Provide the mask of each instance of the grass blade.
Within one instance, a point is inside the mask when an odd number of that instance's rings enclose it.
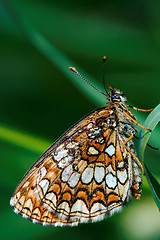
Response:
[[[20,131],[14,129],[10,127],[0,124],[0,140],[4,142],[18,146],[26,149],[32,151],[39,153],[42,153],[42,151],[46,150],[51,144],[52,143],[46,140],[41,139],[38,137],[32,136],[34,135],[29,135],[28,133],[24,133]]]
[[[144,168],[147,179],[149,185],[154,199],[160,211],[160,184],[156,177],[154,175],[150,170],[148,166],[145,162],[144,158],[144,154],[146,146],[151,134],[152,133],[145,130],[146,129],[142,129],[140,135],[140,152],[141,158]],[[144,124],[145,127],[150,129],[153,131],[157,124],[159,123],[160,119],[160,103],[149,115],[146,120]]]

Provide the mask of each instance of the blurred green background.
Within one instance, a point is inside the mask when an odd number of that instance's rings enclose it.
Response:
[[[9,205],[9,200],[21,178],[38,157],[68,128],[86,114],[99,107],[105,105],[106,101],[105,97],[78,78],[68,68],[73,65],[89,80],[102,90],[102,58],[105,54],[108,58],[106,69],[106,79],[108,84],[122,90],[128,95],[130,104],[140,108],[148,109],[154,107],[159,103],[160,83],[160,0],[138,0],[132,1],[128,0],[98,1],[76,1],[23,0],[5,1],[0,1],[0,156],[0,239],[64,239],[72,238],[87,240],[102,239],[139,240],[160,239],[160,222],[159,211],[155,204],[145,179],[144,180],[142,197],[140,201],[132,199],[129,205],[121,212],[101,222],[69,228],[47,227],[36,225],[15,214]],[[160,165],[159,160],[160,152],[147,147],[145,156],[151,170],[158,176],[160,172]],[[156,128],[153,132],[149,143],[159,148],[160,128]],[[143,113],[135,113],[140,123],[143,123],[147,115]],[[135,140],[137,149],[137,140]]]

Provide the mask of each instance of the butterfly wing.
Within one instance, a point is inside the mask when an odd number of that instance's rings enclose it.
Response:
[[[109,128],[107,122],[110,115],[110,107],[106,106],[95,111],[85,117],[73,126],[56,141],[34,164],[29,170],[19,184],[10,202],[15,212],[31,220],[35,223],[40,223],[44,225],[76,225],[81,222],[93,222],[103,219],[106,215],[110,215],[119,210],[129,199],[132,187],[140,189],[134,176],[139,173],[137,163],[133,164],[132,157],[123,145],[124,140],[118,131],[118,128]]]

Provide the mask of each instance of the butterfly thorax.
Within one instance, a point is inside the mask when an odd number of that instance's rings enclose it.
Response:
[[[135,124],[131,121],[129,117],[127,117],[125,113],[127,113],[131,118],[136,119],[136,118],[127,107],[126,104],[127,100],[128,102],[128,97],[121,91],[113,88],[109,86],[110,90],[109,95],[108,93],[107,97],[109,101],[107,104],[107,109],[109,106],[109,115],[107,119],[107,127],[114,129],[117,128],[119,132],[127,136],[129,136],[136,133],[137,130]]]
[[[97,120],[97,125],[102,126],[103,128],[115,130],[127,137],[128,137],[131,135],[136,133],[137,131],[137,129],[134,123],[130,121],[130,118],[125,115],[124,112],[124,106],[120,104],[115,104],[112,102],[108,102],[106,108],[106,115],[103,116],[98,119]],[[135,117],[129,110],[128,114],[133,117],[135,118]]]

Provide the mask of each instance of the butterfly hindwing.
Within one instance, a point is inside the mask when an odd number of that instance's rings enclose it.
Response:
[[[81,120],[60,137],[34,164],[24,177],[18,186],[11,200],[11,204],[15,211],[24,217],[29,219],[36,223],[41,223],[44,225],[75,225],[81,222],[92,222],[103,219],[106,215],[110,215],[119,210],[129,199],[132,189],[135,195],[139,193],[140,173],[138,169],[138,165],[134,163],[131,155],[126,149],[123,144],[125,140],[123,136],[119,131],[115,117],[109,105],[105,107],[99,108]]]

